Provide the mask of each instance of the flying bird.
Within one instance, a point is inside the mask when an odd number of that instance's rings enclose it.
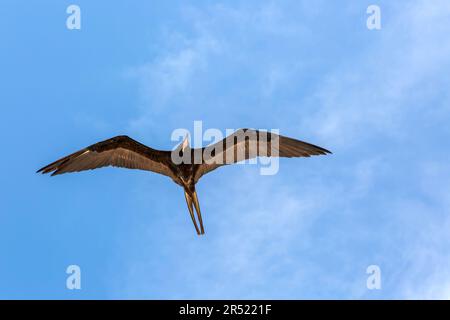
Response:
[[[269,157],[309,157],[315,155],[326,155],[332,152],[318,146],[305,142],[266,131],[247,129],[240,129],[224,139],[209,146],[201,148],[190,148],[188,136],[172,151],[164,151],[151,148],[125,135],[118,136],[99,142],[60,159],[36,171],[44,174],[51,173],[52,176],[71,172],[76,172],[110,166],[151,171],[170,177],[175,183],[183,187],[186,201],[192,221],[198,235],[204,234],[204,227],[195,185],[203,175],[221,166],[240,162],[262,156]],[[194,207],[197,214],[197,220],[194,215]]]

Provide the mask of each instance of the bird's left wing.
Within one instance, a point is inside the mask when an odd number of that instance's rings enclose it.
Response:
[[[58,160],[38,170],[44,174],[52,172],[51,176],[71,172],[76,172],[104,167],[110,166],[145,170],[159,173],[174,178],[174,174],[170,168],[171,160],[170,151],[161,151],[150,148],[126,136],[118,136],[107,140],[97,143]]]
[[[271,157],[308,157],[316,155],[324,155],[332,153],[328,150],[306,142],[268,132],[250,129],[240,129],[222,140],[205,148],[196,149],[193,151],[201,154],[202,163],[196,165],[194,179],[196,182],[205,174],[221,166],[238,162],[262,156]]]

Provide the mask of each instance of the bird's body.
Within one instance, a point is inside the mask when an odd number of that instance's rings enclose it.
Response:
[[[195,186],[199,179],[205,174],[223,165],[235,163],[260,156],[279,157],[308,157],[314,155],[328,154],[332,152],[320,147],[301,141],[267,132],[248,129],[240,129],[223,140],[205,148],[190,149],[187,137],[174,151],[163,151],[150,148],[126,136],[119,136],[97,143],[58,160],[38,170],[44,174],[52,172],[51,176],[71,172],[75,172],[109,166],[146,170],[166,175],[183,188],[191,218],[198,234],[204,234],[204,228]],[[198,227],[193,210],[195,206],[200,227]]]

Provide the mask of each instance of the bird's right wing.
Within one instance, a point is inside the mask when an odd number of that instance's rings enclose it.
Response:
[[[93,169],[110,166],[151,171],[175,178],[174,174],[170,168],[171,160],[171,152],[152,149],[126,136],[118,136],[107,140],[97,143],[58,160],[38,170],[44,174],[52,172],[51,176],[71,172],[75,172]]]
[[[223,165],[231,164],[261,156],[274,157],[309,157],[315,155],[325,155],[332,152],[318,146],[302,141],[268,132],[249,129],[240,129],[235,132],[224,139],[214,144],[202,149],[195,149],[194,152],[202,152],[202,163],[197,165],[194,180],[197,181],[205,174]]]

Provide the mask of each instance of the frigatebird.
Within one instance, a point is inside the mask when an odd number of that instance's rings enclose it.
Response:
[[[305,142],[266,131],[247,129],[240,129],[219,142],[203,148],[190,148],[188,136],[173,151],[165,151],[153,149],[140,143],[125,135],[117,136],[94,144],[58,160],[38,170],[37,173],[51,173],[52,176],[70,172],[76,172],[110,166],[150,171],[162,174],[169,177],[176,183],[184,188],[185,197],[191,218],[198,235],[204,234],[204,228],[198,199],[195,186],[202,176],[223,165],[232,164],[259,157],[309,157],[315,155],[326,155],[332,152],[318,146]],[[194,214],[193,205],[195,208],[200,228],[198,227]]]

